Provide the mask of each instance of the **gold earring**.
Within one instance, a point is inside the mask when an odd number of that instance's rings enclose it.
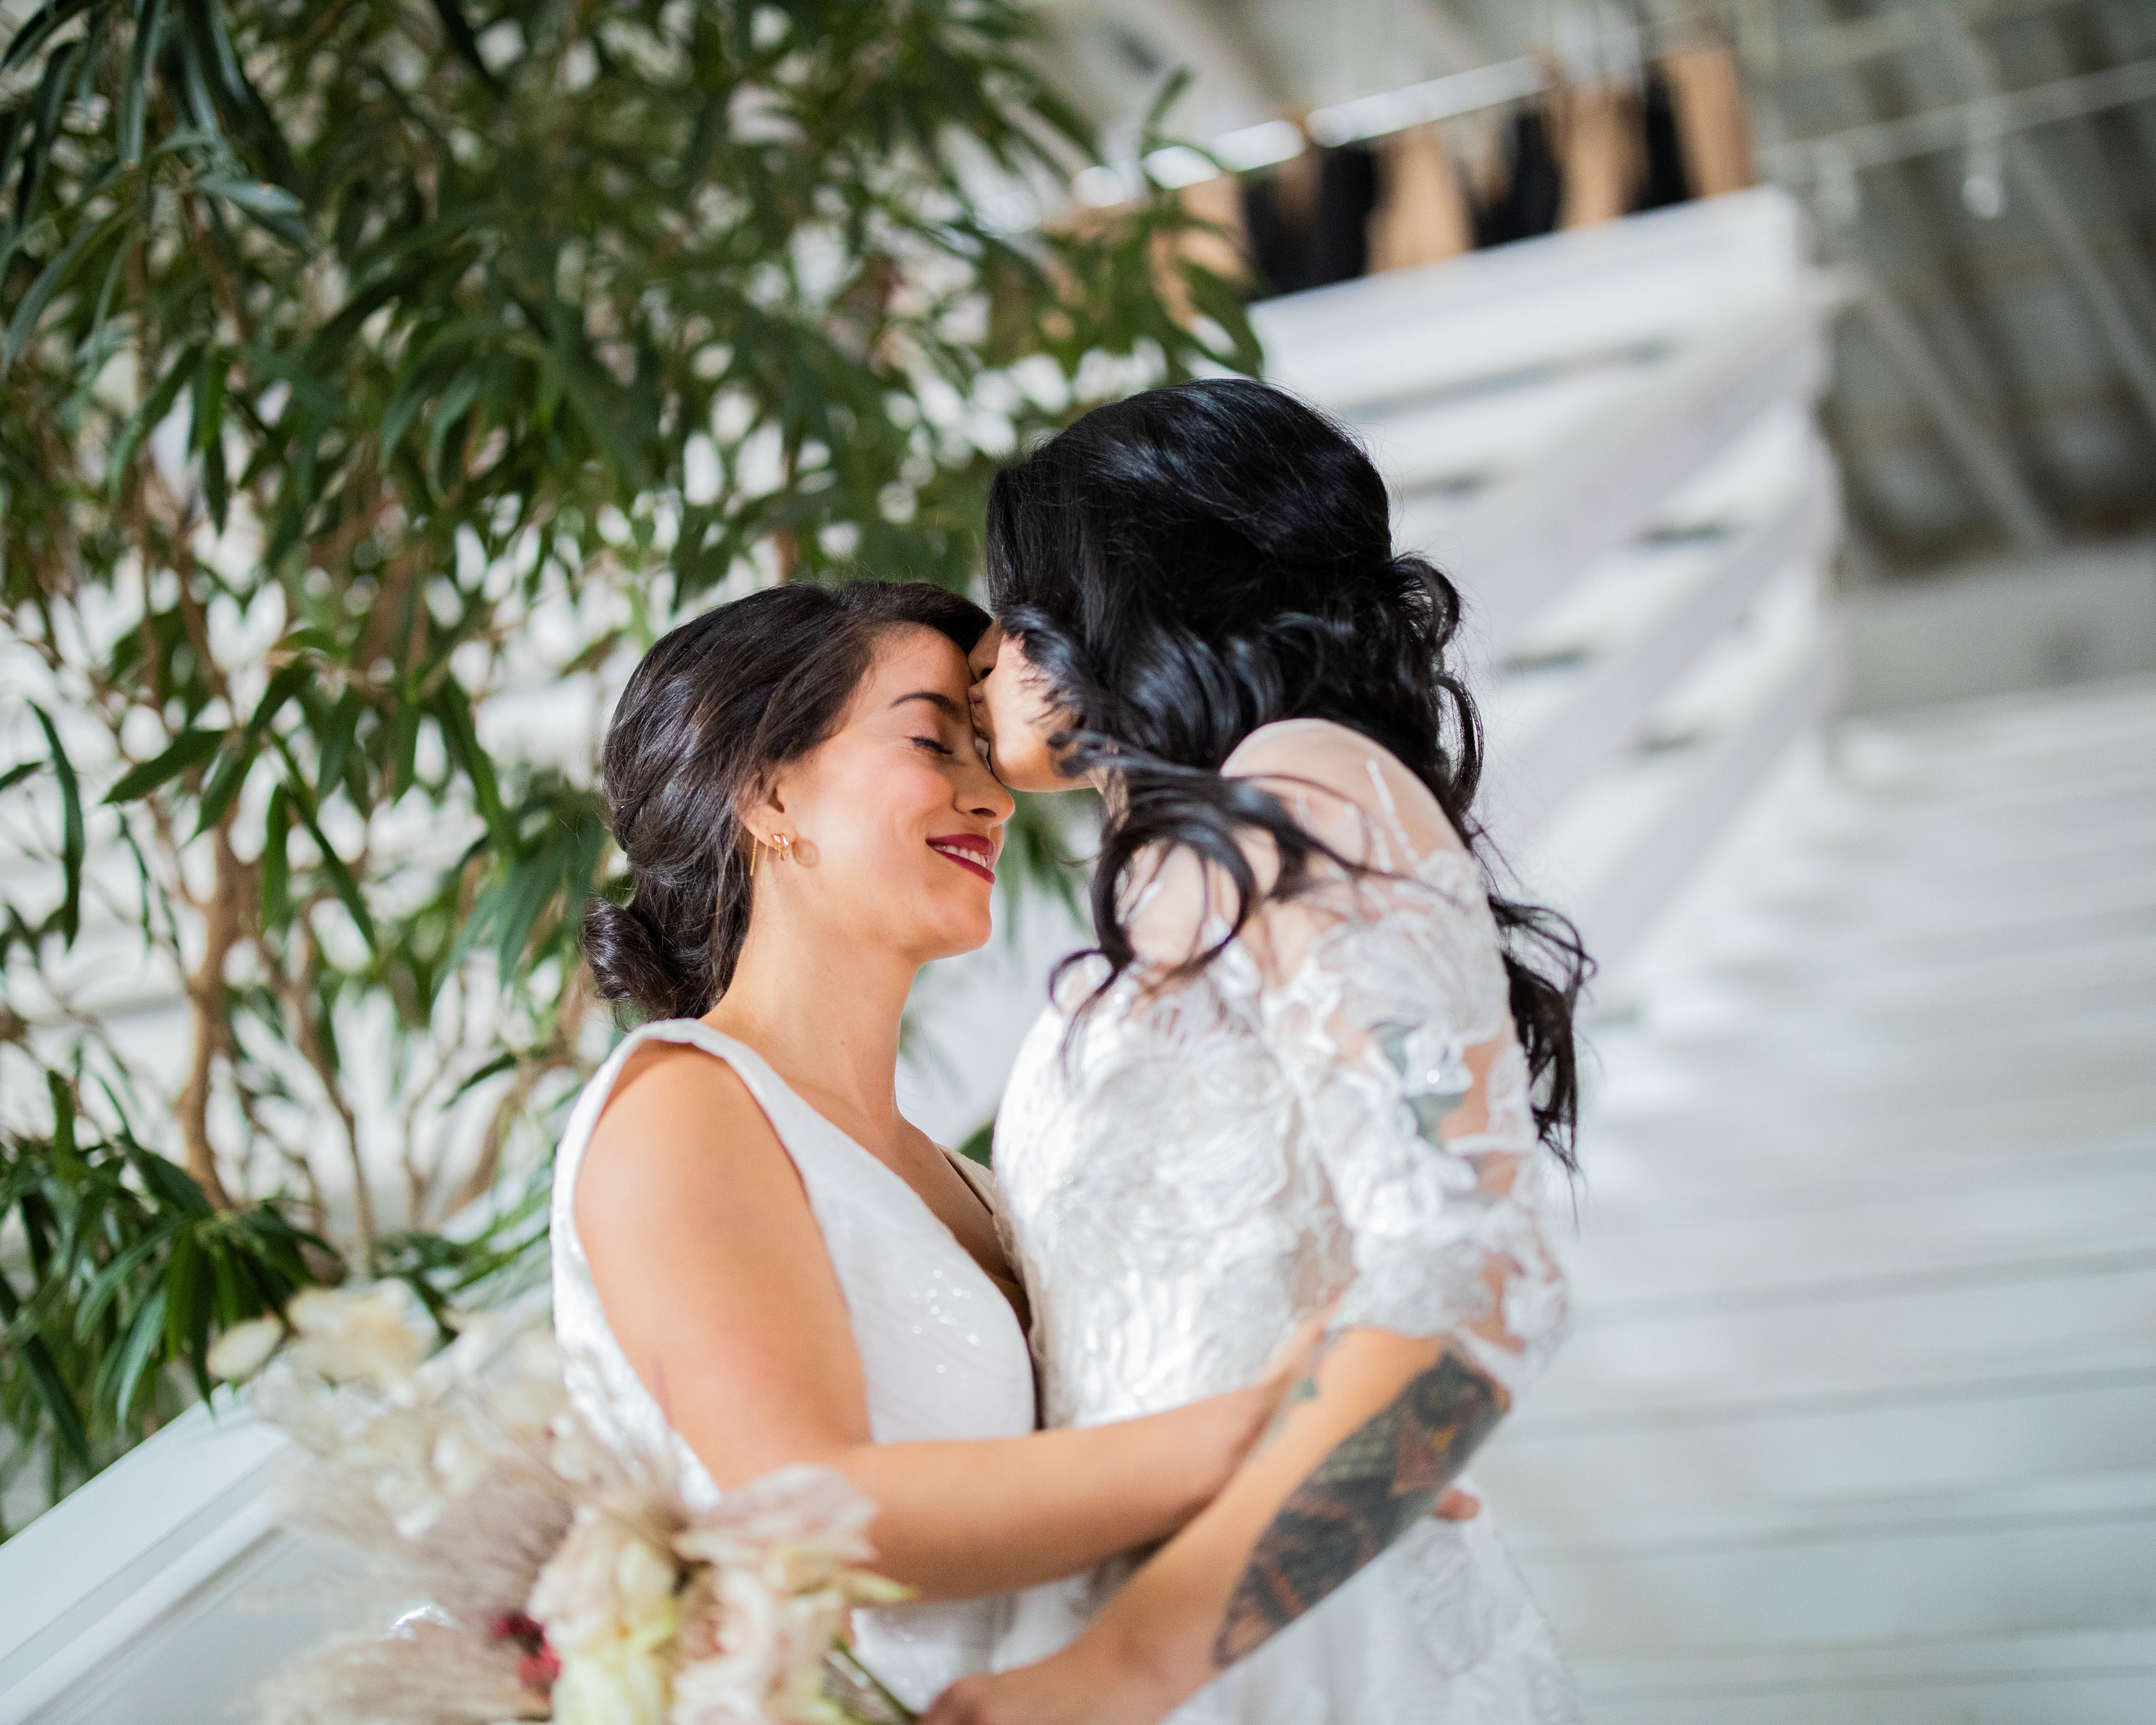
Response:
[[[759,864],[763,848],[763,844],[760,837],[752,834],[752,864],[749,874],[751,880],[754,878]]]
[[[774,835],[773,842],[778,860],[791,862],[792,857],[793,839],[788,835],[780,834]]]

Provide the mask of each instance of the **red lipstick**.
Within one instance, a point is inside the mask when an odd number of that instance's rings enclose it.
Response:
[[[993,839],[979,834],[960,834],[932,838],[927,841],[930,848],[958,865],[993,883],[995,878],[993,870],[997,848]]]

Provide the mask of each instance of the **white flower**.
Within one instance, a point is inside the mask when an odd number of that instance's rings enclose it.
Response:
[[[675,1539],[675,1551],[703,1568],[684,1604],[683,1656],[670,1725],[814,1725],[840,1717],[824,1697],[824,1660],[835,1641],[845,1636],[855,1604],[893,1603],[911,1591],[857,1568],[871,1553],[862,1532],[875,1511],[841,1476],[827,1470],[802,1467],[784,1470],[732,1493]]]
[[[414,1297],[403,1283],[390,1281],[364,1290],[308,1289],[294,1296],[287,1308],[287,1318],[298,1338],[292,1351],[296,1363],[331,1382],[363,1382],[384,1389],[408,1385],[429,1342]]]
[[[601,1504],[588,1502],[579,1506],[570,1532],[534,1583],[526,1609],[547,1630],[548,1642],[565,1663],[573,1656],[602,1654],[613,1646],[628,1645],[648,1651],[670,1644],[678,1625],[675,1565],[639,1534],[634,1520]]]
[[[211,1375],[227,1381],[239,1382],[253,1377],[268,1361],[284,1339],[285,1327],[275,1317],[263,1317],[243,1322],[224,1332],[211,1348],[206,1361]]]
[[[669,1661],[663,1650],[640,1649],[627,1642],[615,1642],[598,1651],[564,1656],[550,1697],[555,1725],[665,1725],[669,1702]]]

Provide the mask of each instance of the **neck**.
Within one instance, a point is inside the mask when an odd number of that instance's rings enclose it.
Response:
[[[906,954],[855,938],[855,934],[786,901],[792,896],[780,890],[757,907],[726,993],[704,1019],[712,1028],[746,1043],[767,1060],[787,1082],[840,1127],[873,1148],[896,1135],[901,1124],[894,1091],[901,1015],[920,963]]]

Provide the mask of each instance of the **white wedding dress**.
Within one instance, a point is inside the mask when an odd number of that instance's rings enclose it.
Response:
[[[1257,927],[1190,982],[1149,991],[1144,960],[1072,1024],[1102,971],[1074,970],[1024,1044],[999,1113],[993,1159],[1013,1245],[1026,1276],[1046,1425],[1087,1425],[1158,1411],[1249,1383],[1298,1320],[1341,1296],[1335,1327],[1366,1324],[1417,1337],[1455,1336],[1517,1396],[1554,1347],[1564,1314],[1563,1282],[1545,1245],[1539,1215],[1562,1171],[1536,1139],[1496,930],[1474,860],[1459,849],[1434,799],[1390,755],[1338,726],[1293,721],[1258,733],[1271,760],[1346,795],[1296,794],[1301,819],[1339,850],[1389,875],[1325,882],[1312,897],[1266,908]],[[1172,1714],[1175,1725],[1536,1725],[1577,1718],[1568,1679],[1545,1622],[1503,1548],[1487,1507],[1465,1524],[1426,1520],[1337,1590]],[[1073,1639],[1132,1570],[1131,1560],[1022,1594],[995,1661],[1000,1670],[1041,1658]],[[1434,1125],[1465,1096],[1487,1108],[1481,1130],[1440,1140]],[[1204,928],[1194,895],[1181,927]]]
[[[798,1170],[847,1304],[864,1373],[870,1432],[877,1441],[1020,1438],[1034,1429],[1034,1389],[1027,1346],[1009,1301],[904,1179],[809,1106],[752,1050],[692,1019],[647,1024],[624,1040],[579,1096],[557,1157],[551,1211],[554,1330],[568,1358],[567,1387],[573,1405],[601,1437],[629,1454],[670,1454],[691,1504],[716,1502],[720,1489],[638,1378],[608,1325],[577,1230],[573,1204],[578,1174],[593,1131],[624,1061],[635,1047],[655,1040],[691,1045],[728,1063],[749,1088]],[[871,1670],[910,1706],[922,1707],[957,1676],[987,1668],[992,1648],[1007,1621],[1007,1595],[976,1600],[914,1604],[856,1615],[856,1651]],[[993,1186],[983,1172],[954,1155],[950,1158],[993,1209]]]

